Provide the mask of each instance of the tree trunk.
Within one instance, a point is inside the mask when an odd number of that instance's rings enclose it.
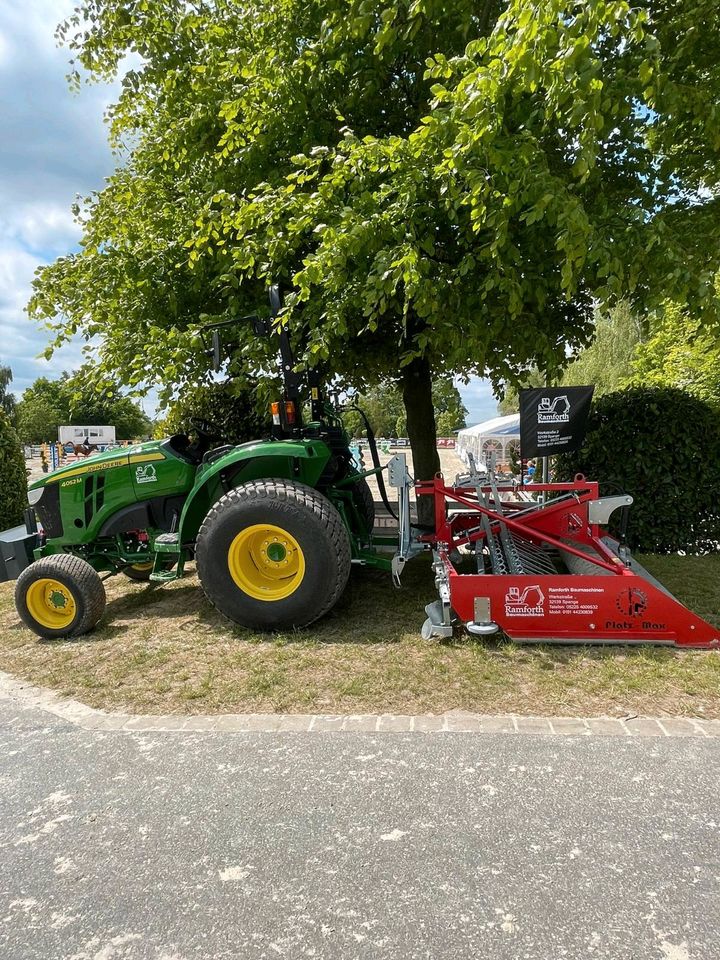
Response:
[[[416,480],[432,480],[441,467],[437,448],[430,365],[426,358],[415,360],[403,369],[402,378],[402,394],[406,411],[407,429],[413,456],[413,472]],[[418,520],[421,525],[434,527],[434,517],[433,498],[421,496],[418,500]]]

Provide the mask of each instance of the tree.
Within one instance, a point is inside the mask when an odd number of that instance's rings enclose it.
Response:
[[[378,437],[406,436],[405,411],[401,394],[396,385],[386,382],[354,395],[351,404],[358,407],[367,417],[374,433]],[[343,421],[347,431],[354,437],[364,436],[366,428],[361,414],[350,408],[343,416]]]
[[[405,409],[398,385],[392,382],[386,382],[357,395],[353,398],[353,405],[358,407],[365,413],[376,436],[383,437],[404,437],[408,434]],[[441,424],[448,433],[439,432],[441,436],[449,435],[452,431],[464,427],[467,411],[464,406],[458,389],[451,378],[445,377],[436,380],[433,384],[432,395],[433,405],[437,415],[438,430]],[[344,416],[345,427],[352,436],[359,437],[365,433],[365,426],[361,416],[354,410],[350,409]]]
[[[191,419],[197,418],[209,421],[217,425],[223,441],[237,444],[260,438],[270,433],[270,413],[258,410],[257,386],[249,382],[243,383],[233,380],[209,385],[200,385],[194,390],[187,390],[171,406],[165,418],[156,426],[155,435],[160,438],[174,433],[187,432],[192,429]]]
[[[51,380],[45,377],[37,378],[23,393],[20,401],[20,405],[31,400],[36,401],[41,401],[60,413],[61,417],[70,417],[70,396],[68,388],[68,381],[71,375],[65,371],[58,380]]]
[[[720,545],[720,476],[716,467],[720,459],[720,422],[715,408],[683,391],[666,387],[640,386],[605,395],[592,403],[585,442],[579,450],[559,456],[556,460],[556,475],[567,480],[579,473],[600,481],[600,495],[613,495],[623,491],[631,494],[634,502],[630,511],[627,537],[630,547],[643,552],[666,553],[682,551],[689,553],[717,553]],[[620,512],[611,517],[611,526],[620,522]]]
[[[151,422],[139,407],[130,398],[123,395],[117,386],[106,381],[98,387],[93,380],[93,371],[85,364],[75,373],[64,372],[58,380],[51,381],[44,377],[38,379],[25,390],[18,406],[18,418],[24,442],[41,442],[56,438],[58,424],[103,425],[114,425],[118,439],[137,439],[150,434]],[[47,418],[43,425],[43,417]]]
[[[331,363],[334,372],[360,387],[399,375],[417,474],[430,478],[437,468],[431,380],[442,373],[489,373],[497,387],[533,364],[553,375],[591,336],[593,302],[604,308],[625,295],[642,312],[670,297],[707,317],[715,315],[719,233],[720,59],[716,55],[715,0],[646,0],[632,7],[624,0],[580,4],[569,0],[488,0],[484,3],[404,0],[259,0],[251,4],[211,0],[82,0],[78,14],[59,30],[80,65],[94,76],[114,76],[130,51],[138,54],[111,114],[113,141],[127,146],[127,161],[80,210],[84,246],[38,273],[31,312],[57,322],[58,343],[79,332],[102,337],[99,367],[135,385],[160,378],[172,384],[196,381],[205,362],[197,330],[205,314],[227,319],[256,307],[269,280],[279,280],[290,292],[283,320],[295,333],[300,363]],[[242,331],[230,370],[267,368],[267,348],[248,328]]]
[[[20,524],[27,504],[27,475],[23,453],[17,434],[12,427],[8,415],[0,408],[0,488],[2,492],[0,499],[0,529],[6,529]]]
[[[592,342],[576,356],[562,372],[558,382],[562,385],[577,385],[594,384],[596,397],[619,390],[631,382],[634,372],[634,357],[642,336],[641,325],[626,301],[621,303],[604,313],[596,312]],[[547,379],[537,369],[533,369],[520,379],[519,385],[510,384],[504,385],[504,394],[498,405],[501,414],[517,413],[519,409],[519,398],[518,387],[537,387],[545,385]]]
[[[704,329],[698,319],[692,317],[674,304],[668,304],[660,322],[654,327],[649,338],[637,347],[632,362],[632,382],[637,385],[676,387],[716,407],[720,407],[720,337],[716,331]]]
[[[12,424],[15,415],[16,405],[15,399],[8,389],[9,385],[13,379],[12,371],[10,366],[0,366],[0,410],[4,411]]]
[[[516,378],[514,383],[507,383],[503,384],[502,393],[502,397],[498,403],[498,410],[501,415],[505,415],[514,414],[519,412],[519,390],[525,388],[538,387],[546,385],[546,376],[534,367],[528,371]]]
[[[565,385],[575,385],[594,384],[596,397],[622,389],[630,382],[633,376],[633,359],[642,337],[641,325],[628,304],[624,302],[606,313],[597,315],[593,342],[573,360],[563,373],[561,383]]]
[[[433,383],[432,398],[436,419],[437,431],[439,436],[449,436],[454,432],[465,427],[468,412],[463,403],[459,390],[451,377],[437,378]]]
[[[70,410],[71,422],[86,425],[99,425],[103,424],[114,425],[118,439],[139,439],[149,436],[152,431],[151,421],[131,399],[114,390],[101,396],[86,393],[84,387],[79,387],[77,380],[73,380],[71,389],[73,390]]]
[[[17,431],[21,441],[26,444],[38,444],[57,439],[59,425],[68,421],[63,414],[46,400],[32,395],[21,400],[18,405],[17,424]]]

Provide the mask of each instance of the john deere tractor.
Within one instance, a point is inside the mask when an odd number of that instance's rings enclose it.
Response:
[[[100,574],[122,574],[133,579],[166,583],[182,576],[187,560],[194,560],[203,589],[211,603],[230,620],[254,630],[275,630],[306,626],[331,609],[346,586],[353,561],[390,569],[390,560],[373,549],[374,502],[365,478],[354,462],[338,412],[327,403],[316,374],[296,374],[288,333],[273,323],[282,303],[276,287],[271,289],[271,319],[250,318],[259,334],[278,337],[284,380],[284,396],[272,406],[272,427],[267,438],[235,446],[222,443],[222,426],[202,420],[192,421],[194,440],[185,434],[105,452],[66,466],[31,484],[25,526],[0,535],[0,579],[17,578],[15,597],[19,617],[38,635],[48,638],[66,637],[91,631],[103,615],[106,597]],[[216,368],[221,361],[228,324],[217,324],[212,332]],[[302,388],[309,390],[311,420],[302,423]]]

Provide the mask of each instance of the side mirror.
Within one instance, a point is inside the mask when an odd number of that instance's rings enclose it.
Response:
[[[212,350],[213,372],[217,373],[220,372],[221,366],[221,340],[219,330],[213,330],[212,341]]]
[[[279,285],[273,283],[269,290],[269,297],[271,309],[271,316],[273,319],[278,316],[282,307],[282,297],[281,297]]]

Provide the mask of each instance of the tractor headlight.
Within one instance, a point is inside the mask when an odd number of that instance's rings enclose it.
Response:
[[[45,490],[44,486],[38,488],[29,490],[28,493],[28,502],[30,506],[34,506],[38,503],[42,496]]]

